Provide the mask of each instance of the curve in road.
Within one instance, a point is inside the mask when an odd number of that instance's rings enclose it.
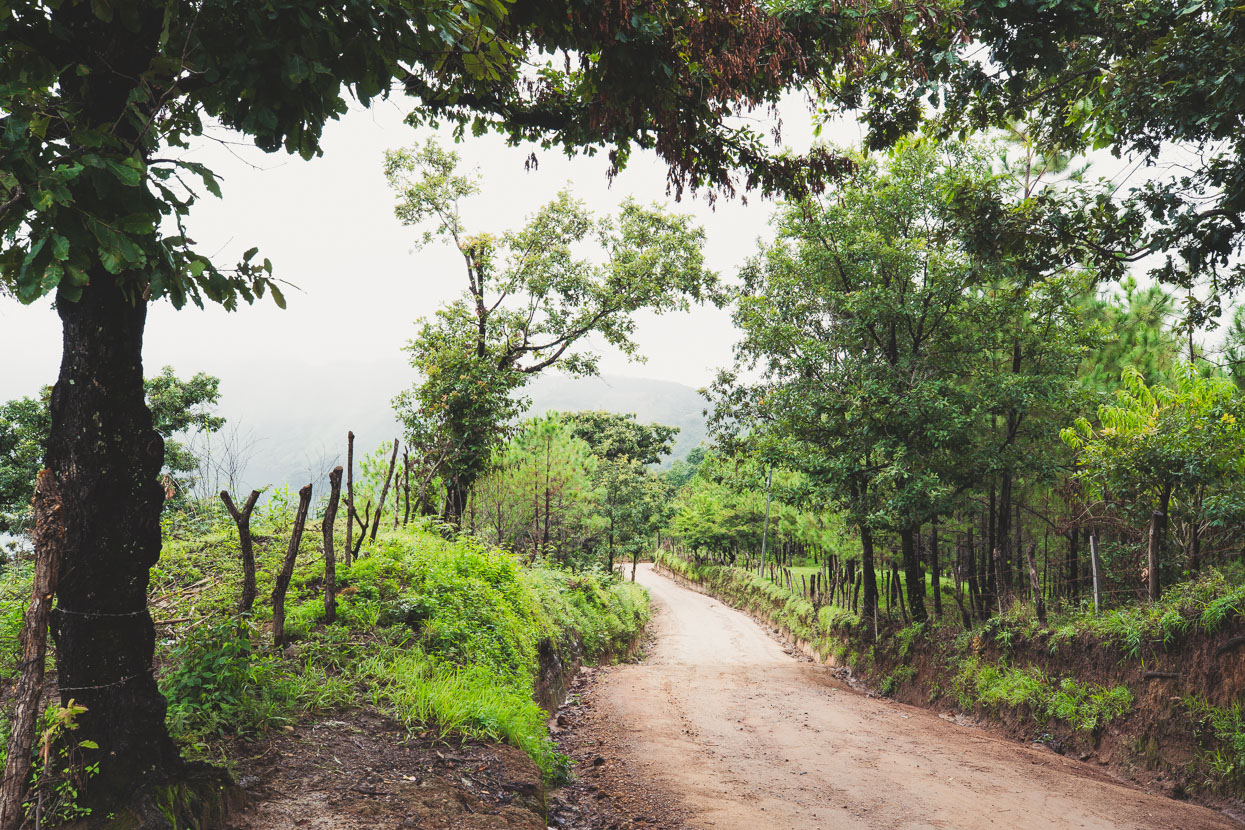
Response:
[[[596,717],[609,725],[613,753],[654,785],[678,796],[692,818],[688,826],[720,830],[892,828],[1100,828],[1224,830],[1241,826],[1215,811],[1149,794],[1110,779],[1095,767],[951,723],[931,712],[865,696],[838,682],[823,668],[793,658],[752,619],[714,599],[682,587],[645,565],[637,578],[653,595],[655,642],[644,662],[604,673],[595,692]]]

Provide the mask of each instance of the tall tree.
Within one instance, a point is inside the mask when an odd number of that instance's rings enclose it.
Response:
[[[984,344],[978,321],[987,315],[989,273],[963,251],[958,220],[943,194],[989,175],[982,157],[963,146],[917,142],[900,145],[885,162],[861,155],[854,178],[821,196],[787,204],[778,215],[778,240],[746,267],[736,322],[744,332],[736,351],[736,368],[717,380],[719,419],[740,418],[785,466],[803,471],[846,509],[861,535],[865,584],[863,614],[870,617],[876,606],[873,539],[878,530],[896,531],[901,538],[909,600],[914,620],[924,620],[924,581],[913,538],[922,523],[938,514],[938,502],[952,487],[957,454],[970,445],[980,402],[963,381]],[[739,380],[754,369],[761,379],[751,384]]]
[[[574,434],[585,441],[599,461],[593,476],[598,490],[599,512],[604,524],[604,546],[607,569],[612,570],[617,555],[630,553],[634,561],[654,530],[668,518],[667,508],[672,489],[666,481],[648,469],[671,451],[678,428],[659,424],[638,424],[635,415],[586,410],[565,416]]]
[[[389,152],[385,170],[400,199],[396,211],[404,223],[424,227],[423,243],[444,235],[461,253],[468,288],[461,299],[438,311],[406,348],[422,380],[394,403],[412,435],[441,434],[454,449],[444,464],[445,521],[458,522],[472,486],[483,472],[508,423],[525,405],[514,395],[533,377],[555,365],[575,375],[596,374],[599,356],[581,347],[584,339],[593,334],[629,355],[635,354],[633,313],[641,309],[659,312],[687,309],[690,302],[715,297],[717,277],[703,266],[703,232],[686,217],[626,201],[617,219],[597,219],[564,191],[542,208],[521,229],[501,235],[469,234],[461,215],[461,201],[480,192],[479,181],[457,173],[458,156],[430,141],[420,151]],[[606,261],[600,264],[576,256],[577,247],[596,241]]]

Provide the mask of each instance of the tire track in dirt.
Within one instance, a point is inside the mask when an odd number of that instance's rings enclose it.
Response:
[[[861,694],[840,683],[825,669],[793,658],[752,619],[714,599],[686,589],[643,565],[636,578],[650,590],[654,606],[654,642],[645,662],[604,671],[593,691],[595,731],[606,736],[604,750],[614,763],[644,770],[644,779],[682,803],[688,828],[802,830],[806,828],[1045,828],[1225,830],[1242,827],[1221,813],[1147,793],[1117,782],[1092,766],[948,722],[934,713]]]

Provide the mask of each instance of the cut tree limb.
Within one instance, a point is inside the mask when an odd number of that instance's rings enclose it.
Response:
[[[399,446],[399,441],[395,437],[391,459],[386,478],[381,493],[375,516],[372,525],[370,533],[370,538],[373,542],[376,538],[385,502],[393,477]]]
[[[222,500],[238,528],[244,573],[242,594],[238,608],[242,612],[250,611],[256,597],[256,575],[253,548],[253,540],[250,530],[251,515],[260,494],[259,490],[253,490],[241,510],[237,508],[226,490],[222,490],[220,496]]]
[[[39,719],[46,653],[46,640],[50,613],[64,549],[65,531],[62,500],[52,470],[45,469],[39,473],[34,498],[35,532],[35,568],[31,603],[27,610],[21,634],[21,672],[17,687],[12,730],[0,793],[0,830],[16,830],[21,826],[24,816],[22,804],[30,771],[31,752]]]
[[[311,499],[312,485],[308,483],[299,492],[300,500],[295,519],[289,546],[283,564],[282,570],[278,576],[272,595],[274,643],[279,647],[285,643],[284,625],[285,621],[285,600],[302,537]]]
[[[329,476],[331,490],[322,524],[325,562],[325,619],[327,624],[335,622],[336,598],[336,566],[334,546],[334,525],[340,497],[343,470],[341,466],[336,466]]]

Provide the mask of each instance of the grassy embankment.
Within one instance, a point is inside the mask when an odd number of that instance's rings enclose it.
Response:
[[[159,634],[157,661],[161,687],[169,701],[168,725],[187,755],[228,764],[230,747],[322,712],[371,705],[414,729],[508,743],[525,751],[549,778],[561,776],[565,765],[548,736],[546,713],[534,702],[541,649],[569,661],[609,659],[632,642],[648,618],[648,599],[642,588],[598,574],[575,574],[547,567],[521,565],[516,557],[467,538],[449,542],[433,532],[415,529],[383,532],[353,564],[337,566],[339,594],[336,624],[324,624],[322,539],[318,526],[310,523],[303,538],[287,602],[287,632],[294,640],[285,650],[271,646],[269,597],[288,542],[292,510],[279,495],[253,519],[260,599],[251,615],[236,615],[241,579],[237,534],[231,522],[218,515],[189,527],[167,519],[164,552],[152,575],[152,607]],[[30,585],[29,567],[17,566],[0,575],[0,682],[15,676],[18,628]]]
[[[820,659],[848,667],[881,693],[913,704],[966,711],[1002,724],[1018,737],[1043,742],[1064,753],[1096,757],[1141,780],[1169,782],[1174,795],[1188,789],[1240,798],[1245,795],[1245,648],[1237,652],[1232,641],[1245,619],[1245,583],[1213,569],[1194,581],[1170,587],[1158,604],[1139,603],[1101,613],[1069,608],[1051,609],[1046,626],[1039,623],[1031,607],[1019,603],[1003,614],[964,630],[949,597],[941,620],[906,626],[883,615],[879,636],[855,614],[834,604],[817,608],[799,592],[799,570],[795,571],[796,591],[743,568],[694,563],[664,550],[655,557],[659,565],[808,644]]]

